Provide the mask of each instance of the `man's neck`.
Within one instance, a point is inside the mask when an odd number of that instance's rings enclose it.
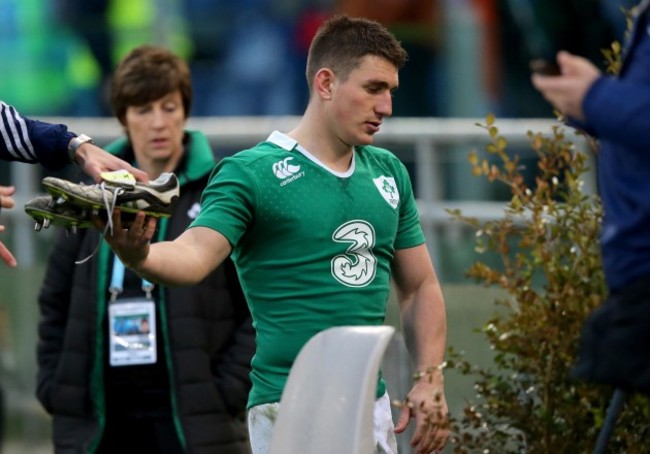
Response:
[[[308,109],[298,125],[295,129],[286,134],[297,141],[301,146],[325,165],[332,170],[339,172],[346,172],[350,167],[353,155],[353,147],[344,143],[336,136],[329,131],[328,126],[321,121],[314,121]]]

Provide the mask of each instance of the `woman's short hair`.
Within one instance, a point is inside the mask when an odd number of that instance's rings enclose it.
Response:
[[[189,114],[192,101],[192,90],[190,72],[188,65],[183,59],[166,48],[149,45],[143,45],[133,49],[121,60],[114,73],[111,86],[111,104],[113,112],[121,124],[125,124],[127,107],[138,106],[154,101],[178,90],[180,91],[186,119]]]

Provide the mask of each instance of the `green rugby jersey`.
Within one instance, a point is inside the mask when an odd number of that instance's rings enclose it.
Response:
[[[384,321],[389,290],[391,264],[395,250],[417,246],[424,242],[409,176],[403,164],[391,152],[372,146],[356,146],[353,163],[348,172],[338,173],[328,169],[289,137],[276,131],[266,141],[223,160],[216,167],[202,197],[200,214],[190,227],[203,226],[216,230],[225,236],[234,248],[232,253],[251,312],[257,333],[257,350],[252,362],[252,387],[248,407],[279,400],[291,366],[301,347],[315,334],[329,327],[347,325],[381,325]],[[377,393],[382,395],[386,386],[380,379]]]

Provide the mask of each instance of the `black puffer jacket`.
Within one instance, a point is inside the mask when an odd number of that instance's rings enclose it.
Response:
[[[161,314],[161,331],[158,337],[164,341],[169,355],[159,359],[165,361],[172,385],[170,394],[175,421],[188,453],[207,454],[246,453],[250,451],[245,420],[245,408],[250,385],[250,362],[255,349],[251,320],[232,262],[227,261],[195,287],[163,288],[153,292]],[[53,439],[57,453],[92,453],[98,445],[105,422],[105,401],[104,374],[106,333],[107,291],[113,255],[104,241],[95,258],[85,264],[75,265],[75,261],[89,256],[100,240],[98,231],[89,228],[69,237],[62,233],[51,256],[39,299],[41,318],[39,325],[37,397],[47,411],[53,415]],[[204,135],[189,132],[185,157],[176,172],[181,181],[181,196],[164,234],[164,239],[173,239],[182,233],[197,214],[201,194],[214,163],[212,152]],[[129,154],[117,153],[129,160]],[[127,149],[123,141],[118,148]]]

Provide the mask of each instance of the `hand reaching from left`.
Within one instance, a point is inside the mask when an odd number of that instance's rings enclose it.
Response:
[[[0,186],[0,211],[3,209],[9,209],[14,207],[15,202],[12,196],[15,192],[15,188],[12,186],[7,187],[5,186]],[[8,266],[13,267],[17,267],[17,262],[15,258],[8,248],[0,240],[0,257]],[[3,232],[5,229],[4,225],[0,225],[0,232]]]
[[[88,141],[79,147],[76,152],[76,160],[82,168],[84,172],[93,178],[97,183],[102,180],[100,174],[104,172],[124,169],[130,172],[139,181],[144,183],[148,182],[148,175],[143,171],[134,167],[128,163],[93,144]]]

